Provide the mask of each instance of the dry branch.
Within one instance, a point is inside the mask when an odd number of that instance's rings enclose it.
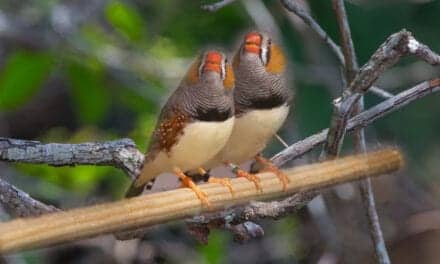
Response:
[[[21,217],[36,216],[43,214],[48,213],[59,211],[57,208],[43,203],[30,197],[27,193],[0,179],[0,201],[5,208],[6,208],[8,212],[11,212],[17,216]]]
[[[282,5],[289,11],[294,13],[301,18],[304,22],[306,24],[315,32],[316,32],[319,37],[328,45],[335,55],[341,64],[341,65],[345,65],[345,60],[340,48],[330,37],[322,28],[311,16],[310,14],[294,1],[290,0],[281,0]]]
[[[387,100],[363,112],[349,120],[347,126],[347,132],[351,132],[359,128],[368,126],[377,119],[382,117],[401,108],[414,101],[432,93],[440,91],[440,77],[429,81],[425,81],[411,88],[406,90]],[[325,129],[319,132],[293,144],[287,148],[275,155],[272,160],[278,167],[294,159],[298,158],[324,143],[327,137],[328,129]]]
[[[200,201],[191,190],[184,188],[127,199],[116,202],[75,209],[70,211],[48,214],[36,218],[18,219],[0,225],[0,252],[4,253],[45,246],[81,239],[93,236],[159,224],[201,213],[214,210],[221,210],[229,206],[242,204],[254,199],[263,200],[284,196],[294,192],[303,192],[309,190],[327,187],[338,183],[355,180],[366,177],[375,176],[396,171],[403,166],[403,160],[400,152],[394,149],[387,149],[364,155],[351,156],[344,158],[290,169],[285,171],[290,181],[286,192],[281,191],[283,187],[275,175],[269,173],[259,174],[263,193],[257,191],[253,183],[242,178],[231,179],[231,183],[235,191],[235,196],[231,195],[228,188],[218,184],[206,184],[199,186],[208,196],[212,204],[212,208],[208,209],[202,206]]]
[[[236,0],[224,0],[217,2],[213,4],[202,5],[201,7],[202,9],[207,11],[214,12],[234,2]]]
[[[374,248],[376,259],[380,264],[386,264],[390,263],[389,255],[386,248],[376,208],[374,196],[371,181],[368,177],[367,179],[359,182],[359,187],[365,209],[366,214],[369,224],[369,229]],[[346,83],[352,82],[356,75],[359,69],[348,20],[347,14],[345,8],[344,0],[333,0],[333,7],[338,24],[342,49],[346,63],[345,74]],[[354,137],[354,145],[357,153],[362,153],[366,152],[366,145],[365,132],[363,128],[355,130]],[[355,110],[353,111],[353,115],[357,115],[364,110],[364,99],[362,95],[355,105]],[[342,146],[342,137],[340,143]]]
[[[405,55],[413,54],[433,65],[440,65],[440,56],[431,51],[428,47],[415,40],[411,33],[405,30],[403,30],[390,36],[379,48],[372,56],[368,62],[360,69],[351,83],[344,91],[342,96],[334,100],[334,109],[325,147],[327,153],[331,156],[336,156],[341,147],[342,140],[346,131],[347,122],[357,102],[362,96],[373,84],[384,71],[396,64],[401,57]]]
[[[58,143],[50,143],[46,144],[36,141],[12,139],[0,137],[0,161],[17,162],[22,162],[38,164],[45,164],[53,166],[97,165],[109,165],[117,167],[121,169],[134,179],[138,175],[140,166],[143,162],[144,156],[136,147],[135,143],[130,139],[123,139],[99,143],[64,144]]]
[[[340,63],[344,68],[351,68],[350,65],[352,65],[353,61],[350,57],[346,67],[346,60],[344,55],[340,48],[330,37],[319,24],[314,20],[312,16],[297,3],[291,0],[281,0],[282,5],[289,11],[295,14],[303,20],[305,24],[309,26],[317,35],[323,42],[327,44],[330,49],[334,54]],[[386,99],[392,97],[392,95],[386,91],[378,87],[372,87],[369,91],[374,94],[378,96]]]

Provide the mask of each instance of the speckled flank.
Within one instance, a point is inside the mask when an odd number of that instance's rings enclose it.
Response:
[[[183,130],[189,118],[185,115],[177,111],[174,111],[173,115],[169,118],[161,122],[158,129],[154,132],[158,134],[158,142],[161,150],[163,150],[169,153],[171,149],[171,147],[175,144],[179,137],[183,132]]]

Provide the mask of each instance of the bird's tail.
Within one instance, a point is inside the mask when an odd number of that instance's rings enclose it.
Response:
[[[125,195],[126,198],[128,198],[140,195],[145,190],[143,189],[151,190],[155,181],[155,177],[158,173],[154,168],[153,164],[144,164],[143,168],[141,169],[141,173],[132,183],[127,191]]]
[[[126,193],[125,195],[125,199],[126,198],[134,197],[140,195],[143,191],[145,187],[146,184],[136,185],[136,181],[137,180],[133,181]]]

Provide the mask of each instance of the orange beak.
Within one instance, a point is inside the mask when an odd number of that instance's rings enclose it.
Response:
[[[246,35],[244,39],[245,41],[244,48],[245,52],[260,54],[260,48],[262,41],[262,37],[259,33],[255,32],[251,32]]]
[[[203,67],[203,71],[212,71],[216,72],[221,73],[221,65],[223,57],[221,53],[214,51],[208,51],[205,57],[205,62]]]

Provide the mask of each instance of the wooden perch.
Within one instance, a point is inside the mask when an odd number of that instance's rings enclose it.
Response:
[[[208,195],[213,208],[205,208],[190,189],[184,188],[126,199],[119,201],[49,214],[34,218],[18,219],[0,224],[0,252],[4,253],[52,245],[56,243],[66,242],[114,232],[130,230],[140,227],[145,227],[184,218],[205,212],[225,209],[227,207],[243,204],[252,200],[265,200],[277,198],[294,193],[323,188],[340,183],[393,172],[401,168],[404,162],[401,153],[395,149],[385,149],[367,154],[357,155],[320,163],[297,167],[285,170],[290,182],[286,192],[282,192],[282,185],[276,176],[270,173],[262,173],[257,176],[261,179],[262,193],[257,192],[253,183],[243,178],[235,178],[230,180],[235,192],[234,198],[227,188],[218,184],[204,184],[199,187]]]

